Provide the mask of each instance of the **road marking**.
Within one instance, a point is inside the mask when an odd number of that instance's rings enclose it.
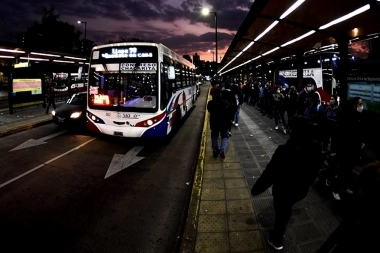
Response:
[[[136,163],[145,158],[146,157],[141,157],[135,156],[145,147],[143,146],[137,146],[135,147],[134,147],[128,152],[125,155],[115,154],[108,169],[104,179],[117,173],[130,166],[135,163]]]
[[[62,154],[32,169],[10,180],[0,185],[0,189],[1,188],[23,177],[29,174],[54,161],[74,151],[79,149],[84,146],[96,139],[98,138],[96,137],[92,139],[91,139],[84,143]]]
[[[11,150],[9,152],[21,149],[23,149],[47,143],[46,140],[50,139],[67,132],[69,130],[64,130],[44,137],[36,140],[37,139],[31,139],[25,142]]]

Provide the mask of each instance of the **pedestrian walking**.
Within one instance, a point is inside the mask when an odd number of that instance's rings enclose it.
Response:
[[[54,110],[56,109],[55,100],[55,92],[53,87],[49,87],[46,97],[47,97],[47,102],[48,102],[45,113],[47,114],[49,113],[49,109],[52,104]]]
[[[312,85],[313,84],[309,83],[305,85],[304,86],[303,90],[298,93],[297,102],[297,114],[299,115],[303,115],[307,106],[307,99],[308,95],[307,94],[312,92]]]
[[[293,205],[306,197],[310,186],[314,183],[320,168],[321,145],[314,140],[311,132],[312,126],[305,117],[298,115],[289,120],[289,131],[290,139],[283,145],[278,146],[270,161],[262,174],[258,179],[252,188],[251,193],[254,196],[259,195],[272,186],[272,192],[275,216],[274,229],[274,233],[269,237],[268,242],[275,250],[283,250],[283,240],[288,222],[291,216]]]
[[[211,100],[207,104],[207,109],[210,114],[210,120],[211,138],[213,154],[213,157],[216,158],[220,155],[221,158],[224,159],[229,137],[229,129],[231,122],[231,106],[228,101],[222,99],[220,90],[216,89]],[[219,142],[219,135],[220,137],[220,145]]]

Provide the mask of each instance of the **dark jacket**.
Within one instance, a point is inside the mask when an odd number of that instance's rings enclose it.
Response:
[[[280,92],[280,93],[275,92],[272,96],[273,102],[273,107],[277,109],[280,109],[284,110],[285,108],[285,99],[284,95]]]
[[[297,102],[297,114],[299,115],[303,115],[307,106],[307,93],[304,89],[298,93]]]
[[[237,100],[237,104],[240,105],[242,105],[244,102],[244,97],[243,90],[236,86],[234,86],[233,91],[235,94],[235,99]]]
[[[227,101],[230,105],[230,110],[228,110],[231,121],[232,120],[237,110],[237,105],[236,98],[234,92],[229,89],[229,87],[228,87],[221,92],[221,96],[223,100]]]
[[[285,106],[286,110],[291,110],[296,111],[297,109],[297,98],[298,94],[295,92],[288,91],[285,96]]]
[[[321,147],[318,142],[313,141],[309,141],[306,143],[296,143],[293,139],[289,139],[284,145],[280,145],[276,150],[266,168],[251,190],[252,195],[258,195],[273,185],[272,192],[273,197],[278,198],[276,197],[287,199],[292,202],[296,202],[305,198],[308,192],[310,185],[312,185],[317,176],[320,166]]]
[[[338,118],[338,131],[339,135],[338,136],[339,140],[338,142],[338,146],[340,150],[344,151],[345,154],[352,154],[359,155],[360,148],[362,143],[366,143],[366,135],[364,125],[362,121],[363,112],[361,113],[357,112],[354,108],[349,108],[342,111],[341,117]]]
[[[213,100],[209,101],[207,105],[207,109],[210,114],[210,129],[213,131],[223,131],[229,129],[231,118],[230,113],[231,115],[231,107],[230,103],[225,100],[221,98],[219,92],[216,92],[214,95]]]
[[[326,115],[325,111],[322,105],[320,104],[314,104],[316,105],[311,105],[307,106],[303,114],[314,126],[318,125],[322,126],[325,123]]]

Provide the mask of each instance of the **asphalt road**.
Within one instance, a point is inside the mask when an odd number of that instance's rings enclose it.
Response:
[[[178,131],[166,142],[157,142],[110,137],[102,135],[93,135],[84,131],[67,131],[50,124],[9,136],[0,138],[0,237],[1,252],[149,252],[177,252],[182,239],[182,231],[185,221],[193,177],[197,162],[204,119],[208,85],[201,85],[201,94],[194,109]],[[119,172],[107,177],[111,167],[118,168]],[[121,158],[131,162],[130,166],[120,164]]]

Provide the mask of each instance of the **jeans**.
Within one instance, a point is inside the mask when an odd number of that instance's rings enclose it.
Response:
[[[288,199],[282,199],[285,197],[274,197],[273,200],[275,215],[274,233],[271,239],[276,245],[282,245],[283,243],[283,237],[285,233],[286,229],[292,213],[292,208],[296,201],[286,200]]]
[[[286,112],[282,109],[275,108],[273,109],[275,121],[275,125],[278,126],[279,120],[281,120],[284,127],[286,128],[287,127],[287,123],[286,125],[284,114]]]
[[[213,153],[215,154],[219,154],[221,152],[225,152],[226,148],[227,148],[228,136],[228,130],[226,129],[227,130],[217,131],[211,131],[211,137]],[[219,133],[220,135],[221,139],[220,148],[219,146]]]
[[[235,114],[234,121],[236,123],[238,123],[240,115],[240,113],[241,105],[238,105],[237,108],[237,110]]]

